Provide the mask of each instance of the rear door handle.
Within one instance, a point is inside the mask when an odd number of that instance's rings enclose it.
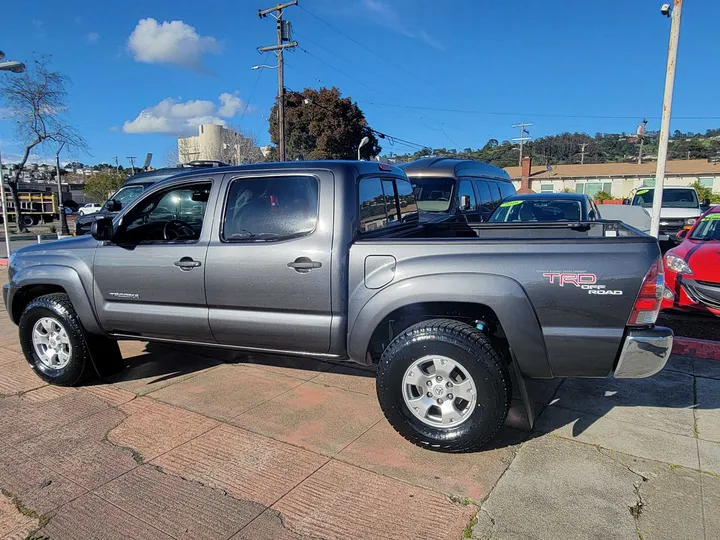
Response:
[[[307,257],[299,257],[294,261],[287,263],[287,267],[295,269],[298,273],[308,273],[311,269],[322,268],[322,262],[313,261]]]
[[[200,267],[202,263],[194,260],[190,257],[183,257],[179,261],[173,262],[174,266],[178,267],[185,272],[197,267]]]

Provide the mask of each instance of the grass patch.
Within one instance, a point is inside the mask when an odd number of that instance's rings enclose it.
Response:
[[[472,529],[478,522],[478,521],[477,517],[474,517],[466,526],[464,530],[463,529],[462,537],[465,538],[471,538],[472,536]]]

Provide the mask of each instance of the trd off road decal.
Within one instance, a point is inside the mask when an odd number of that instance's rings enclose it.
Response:
[[[597,276],[591,273],[569,272],[543,272],[542,275],[550,280],[550,284],[556,284],[562,287],[567,285],[577,287],[588,292],[588,294],[599,295],[623,295],[623,290],[610,290],[606,289],[606,285],[597,284]]]

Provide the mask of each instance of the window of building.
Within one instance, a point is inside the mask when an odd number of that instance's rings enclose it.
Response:
[[[655,187],[655,178],[645,178],[647,179],[643,179],[643,186],[646,187]]]
[[[554,191],[554,185],[552,184],[541,184],[541,193],[553,193]]]
[[[278,241],[308,235],[315,230],[318,218],[319,189],[317,179],[310,176],[275,176],[260,178],[241,178],[233,180],[230,186],[221,234],[222,241],[237,242]]]
[[[714,186],[714,178],[712,177],[702,177],[698,179],[701,186],[712,189]]]
[[[602,187],[603,185],[602,191],[603,191],[608,194],[612,194],[612,182],[603,182]]]

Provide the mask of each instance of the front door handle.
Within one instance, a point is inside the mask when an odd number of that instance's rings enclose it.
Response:
[[[194,268],[201,266],[201,262],[193,260],[191,257],[182,257],[179,261],[173,262],[174,266],[179,267],[183,271],[188,271]]]
[[[287,263],[287,267],[295,269],[299,273],[308,273],[311,269],[322,268],[322,262],[313,261],[307,257],[299,257],[294,261]]]

